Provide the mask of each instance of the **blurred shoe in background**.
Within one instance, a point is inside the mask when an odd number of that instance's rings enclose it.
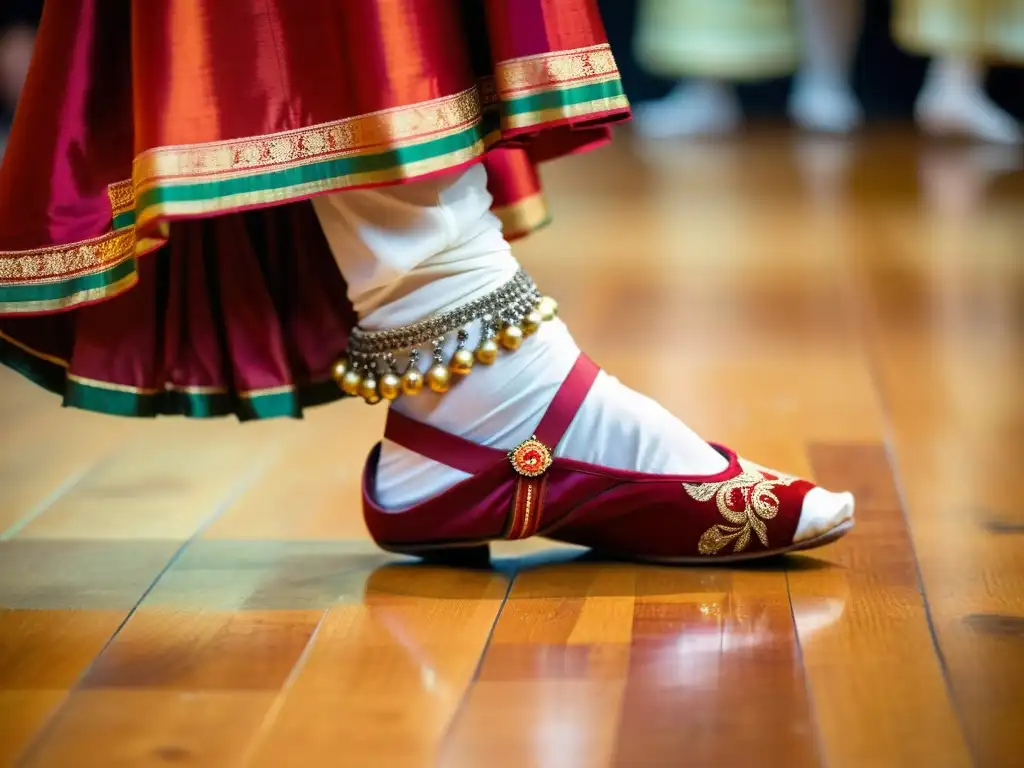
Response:
[[[719,80],[708,79],[680,83],[664,98],[643,103],[634,109],[634,128],[644,138],[656,139],[689,136],[715,135],[729,133],[736,129],[742,121],[742,113],[735,91],[729,83]]]
[[[635,129],[646,138],[664,138],[729,133],[742,122],[742,114],[733,84],[796,74],[788,111],[796,124],[807,130],[846,134],[862,122],[862,110],[850,84],[850,70],[861,26],[861,0],[780,0],[644,0],[641,5],[635,45],[637,58],[649,72],[671,78],[697,78],[678,85],[666,98],[637,106],[635,113]]]
[[[922,129],[931,135],[961,135],[992,143],[1009,144],[1024,144],[1024,134],[1018,121],[993,101],[986,91],[987,61],[1024,64],[1024,0],[898,0],[894,20],[894,36],[906,50],[933,57],[915,107],[915,116]]]

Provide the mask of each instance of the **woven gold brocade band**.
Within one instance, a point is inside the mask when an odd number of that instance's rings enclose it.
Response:
[[[564,88],[582,84],[618,79],[619,73],[613,54],[607,43],[589,47],[548,53],[501,62],[497,65],[495,74],[496,86],[499,97],[505,100],[555,88]]]
[[[0,316],[30,315],[64,311],[118,296],[138,282],[138,258],[163,246],[169,238],[171,220],[204,217],[296,201],[321,193],[407,181],[474,162],[501,141],[566,124],[614,121],[628,115],[628,105],[609,45],[603,43],[496,62],[492,77],[483,78],[460,92],[417,103],[275,133],[194,144],[152,147],[135,157],[131,179],[115,181],[108,186],[111,218],[109,231],[90,238],[23,250],[0,250]],[[520,237],[548,222],[547,209],[534,181],[520,186],[510,185],[495,212],[502,220],[506,237]],[[92,234],[93,217],[82,225]]]
[[[495,361],[501,348],[511,352],[518,349],[525,338],[536,332],[542,322],[553,319],[557,313],[557,303],[549,297],[543,297],[528,274],[521,269],[509,281],[494,291],[459,307],[434,315],[414,324],[393,329],[370,331],[358,328],[353,329],[345,356],[334,365],[334,378],[346,394],[361,397],[370,404],[394,400],[403,395],[416,395],[422,392],[425,384],[435,393],[445,393],[458,378],[467,376],[477,362],[488,366]],[[480,341],[472,352],[467,346],[470,336],[468,328],[478,321],[481,325]],[[432,346],[431,364],[425,375],[420,369],[421,347]],[[456,348],[449,360],[445,361],[444,348],[446,338],[456,333]],[[407,356],[405,365],[399,365],[398,355]]]

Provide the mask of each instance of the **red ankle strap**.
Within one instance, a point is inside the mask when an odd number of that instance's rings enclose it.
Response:
[[[497,460],[506,458],[506,451],[480,445],[410,418],[390,409],[385,428],[385,438],[405,448],[437,462],[470,474],[477,474],[492,467]],[[536,430],[534,437],[553,450],[567,431],[601,369],[582,353],[556,394]]]
[[[452,434],[415,420],[390,409],[386,423],[384,437],[393,442],[424,457],[469,474],[476,474],[485,470],[494,465],[496,461],[506,455],[504,451],[476,444]]]
[[[597,377],[600,367],[582,353],[567,377],[558,390],[536,430],[534,435],[539,441],[553,450],[561,440],[568,429]]]

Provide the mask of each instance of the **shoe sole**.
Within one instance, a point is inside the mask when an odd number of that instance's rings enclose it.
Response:
[[[679,557],[617,556],[632,561],[656,564],[683,565],[692,565],[712,567],[769,558],[817,548],[832,543],[847,534],[855,526],[852,517],[820,535],[783,548],[769,551],[758,551],[719,556],[685,556]],[[417,557],[429,562],[438,564],[479,566],[490,561],[490,541],[452,544],[428,545],[406,548],[401,548],[379,545],[387,551],[398,554]]]

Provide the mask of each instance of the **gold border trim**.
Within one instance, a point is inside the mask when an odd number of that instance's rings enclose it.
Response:
[[[244,391],[238,392],[237,396],[243,399],[252,400],[260,397],[294,393],[302,389],[293,385],[282,385],[277,387],[270,387],[265,389]],[[319,382],[311,382],[308,386],[316,386],[329,380],[325,379]]]
[[[128,212],[134,209],[135,203],[135,198],[132,179],[128,179],[108,185],[108,196],[110,201],[112,212],[112,218],[124,213]]]
[[[492,212],[501,220],[504,234],[508,237],[522,235],[535,229],[548,220],[549,214],[548,205],[543,193],[535,193],[514,203],[493,208]]]
[[[0,251],[0,284],[29,285],[62,281],[93,272],[111,268],[135,254],[135,233],[133,228],[123,228],[90,239],[70,244],[19,251]]]
[[[69,367],[69,363],[66,361],[51,355],[39,351],[15,339],[2,331],[0,331],[0,340],[8,343],[26,353],[57,366],[66,369]]]
[[[139,154],[133,163],[133,178],[136,197],[148,187],[158,182],[162,184],[178,179],[193,181],[198,177],[216,176],[221,179],[232,173],[243,175],[257,170],[314,163],[326,159],[373,152],[385,148],[395,148],[455,133],[479,122],[482,104],[475,86],[456,94],[411,106],[404,106],[279,133],[200,144],[158,147]]]
[[[92,388],[143,396],[154,396],[166,392],[173,392],[197,395],[219,395],[228,394],[228,389],[224,387],[193,385],[177,385],[169,383],[162,388],[143,388],[103,381],[68,373],[66,379],[74,383]],[[276,393],[273,389],[265,391],[271,393]],[[239,393],[244,397],[251,393]],[[254,391],[262,394],[265,390]]]
[[[275,189],[264,189],[200,200],[155,202],[146,206],[137,218],[136,226],[143,227],[155,219],[166,217],[179,217],[221,211],[238,209],[253,205],[270,204],[358,185],[382,184],[425,175],[468,162],[482,155],[489,142],[477,141],[471,146],[458,151],[425,160],[412,162],[379,171],[355,173],[327,178]]]
[[[154,388],[140,388],[101,381],[69,373],[66,376],[66,380],[70,382],[88,387],[137,395],[151,396],[158,394],[165,390]]]
[[[226,387],[194,385],[181,385],[167,384],[163,389],[155,388],[142,388],[102,381],[67,372],[65,380],[91,388],[143,396],[154,396],[164,392],[174,392],[195,395],[225,395],[230,392]],[[305,386],[318,386],[330,380],[326,378],[302,386],[286,385],[236,392],[237,396],[246,399],[254,399],[259,397],[298,392]],[[69,368],[69,363],[63,359],[41,352],[1,331],[0,340],[11,345],[32,356],[66,370]]]
[[[589,47],[525,57],[499,62],[495,68],[495,79],[496,89],[501,99],[508,100],[555,88],[618,79],[619,72],[609,44],[603,44]]]
[[[168,219],[224,212],[277,203],[349,187],[393,183],[456,167],[477,159],[503,135],[498,129],[470,145],[438,156],[411,161],[380,170],[354,171],[328,178],[313,178],[275,189],[247,189],[246,178],[261,172],[297,169],[337,159],[358,157],[388,149],[408,149],[474,129],[481,123],[485,101],[490,109],[505,97],[523,98],[534,92],[555,92],[617,79],[618,74],[609,45],[601,44],[584,48],[540,54],[498,63],[496,79],[485,78],[462,92],[409,106],[403,106],[282,133],[201,144],[160,147],[145,151],[133,160],[133,177],[107,185],[112,220],[133,215],[134,223],[84,241],[21,251],[0,251],[0,285],[21,286],[52,285],[110,270],[135,257],[163,245],[169,233]],[[625,95],[503,116],[502,127],[512,130],[629,108]],[[118,294],[138,282],[134,273],[103,287],[90,288],[52,299],[4,302],[0,314],[11,315],[64,309]],[[541,197],[499,212],[513,232],[526,231],[545,221],[547,212]],[[236,180],[229,194],[194,200],[175,200],[175,186]],[[152,189],[169,189],[169,195],[153,194],[154,202],[139,211],[138,202]]]
[[[629,99],[624,95],[619,95],[573,104],[561,105],[542,110],[502,116],[502,126],[506,129],[517,129],[531,127],[535,125],[591,115],[599,116],[604,113],[629,109]]]
[[[102,299],[111,298],[127,290],[138,283],[138,274],[134,271],[116,282],[99,287],[74,292],[66,296],[55,299],[32,300],[0,302],[0,316],[15,317],[20,314],[49,312],[67,309],[85,303],[92,303]]]

